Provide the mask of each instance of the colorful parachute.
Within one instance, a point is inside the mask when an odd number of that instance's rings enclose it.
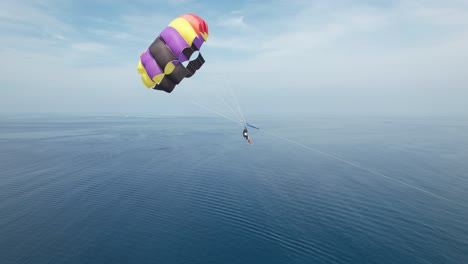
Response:
[[[190,60],[191,55],[195,52],[199,50],[208,37],[208,27],[205,21],[195,14],[184,14],[173,20],[160,34],[149,47],[146,51],[141,54],[137,68],[138,72],[141,76],[143,82],[146,87],[171,93],[177,84],[179,84],[184,78],[188,78],[194,75],[197,70],[206,62],[200,52],[195,60]],[[181,63],[189,61],[187,67]]]

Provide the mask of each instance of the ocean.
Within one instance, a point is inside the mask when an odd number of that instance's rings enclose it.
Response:
[[[0,264],[87,263],[162,263],[166,264],[303,263],[423,263],[468,264],[468,120],[461,118],[318,116],[288,117],[254,117],[252,123],[261,130],[249,129],[254,144],[247,144],[242,135],[242,125],[217,117],[139,116],[1,115],[0,120]]]

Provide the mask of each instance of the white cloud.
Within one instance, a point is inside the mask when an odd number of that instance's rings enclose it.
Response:
[[[446,7],[440,8],[422,7],[414,11],[415,16],[419,19],[423,19],[425,23],[432,23],[442,25],[464,26],[468,26],[468,10],[462,10],[455,8]]]
[[[222,38],[214,36],[212,38],[210,35],[209,41],[208,41],[203,45],[209,48],[218,48],[230,50],[245,51],[251,51],[255,49],[247,39],[243,38],[236,37],[232,37]]]
[[[70,49],[71,47],[71,52],[77,52],[96,53],[108,53],[110,52],[110,48],[109,46],[94,42],[82,42],[80,43],[75,43],[71,44]]]
[[[258,29],[256,36],[246,35],[244,39],[238,37],[237,43],[258,43],[252,48],[257,50],[257,56],[245,56],[244,59],[229,63],[218,62],[205,68],[207,76],[218,76],[224,72],[231,73],[216,81],[218,87],[227,82],[237,89],[245,102],[255,105],[255,98],[261,97],[267,104],[266,95],[273,99],[269,102],[279,104],[287,98],[293,101],[286,102],[302,109],[318,109],[319,105],[326,111],[342,110],[345,105],[344,98],[349,100],[348,104],[359,102],[360,112],[367,107],[374,107],[373,111],[408,111],[412,109],[422,112],[453,111],[468,110],[467,105],[463,106],[459,98],[468,94],[468,77],[466,73],[468,69],[468,30],[463,21],[463,15],[454,15],[455,21],[451,20],[452,14],[443,7],[432,6],[421,14],[421,6],[402,2],[402,4],[383,8],[363,6],[345,7],[333,7],[331,12],[321,13],[314,6],[302,9],[299,14],[289,19],[284,19],[282,29]],[[429,106],[425,102],[437,100],[438,97],[453,101],[453,105],[446,105],[446,109]],[[435,31],[434,24],[447,26],[445,31]],[[434,22],[428,19],[433,11],[437,14]],[[456,14],[464,14],[468,9],[461,9]],[[318,103],[317,108],[311,107],[311,102]],[[415,105],[402,105],[410,102]],[[379,109],[375,109],[376,103]]]
[[[244,16],[240,15],[241,16],[236,16],[226,17],[222,18],[219,22],[219,25],[223,27],[243,28],[247,28],[248,27],[244,20]]]
[[[0,2],[0,19],[4,21],[2,23],[8,24],[10,28],[15,28],[22,32],[27,32],[36,34],[57,35],[64,35],[72,28],[55,17],[47,13],[45,8],[20,1],[15,1],[13,2]]]

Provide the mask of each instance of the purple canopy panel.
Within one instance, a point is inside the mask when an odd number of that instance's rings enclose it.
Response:
[[[156,76],[163,73],[163,72],[158,65],[154,59],[151,55],[149,49],[148,49],[140,56],[141,62],[147,73],[150,78],[152,79]]]
[[[175,28],[168,26],[162,31],[160,35],[161,37],[172,52],[176,58],[177,57],[180,61],[184,61],[187,60],[186,56],[181,52],[186,48],[190,46],[188,44],[185,40]]]
[[[198,49],[196,50],[200,50],[201,47],[203,43],[203,40],[201,38],[197,37],[193,40],[193,42],[194,46]]]

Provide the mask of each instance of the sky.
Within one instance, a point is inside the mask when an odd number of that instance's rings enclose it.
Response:
[[[468,116],[468,0],[402,0],[398,1],[296,0],[207,1],[187,0],[93,0],[68,1],[58,0],[16,0],[0,2],[0,113],[99,113],[166,115],[192,115],[209,114],[206,110],[194,105],[194,101],[221,111],[228,111],[226,105],[234,106],[237,100],[245,115],[306,114]],[[136,69],[140,55],[173,19],[184,13],[196,13],[208,23],[210,36],[201,49],[206,62],[193,78],[183,80],[171,94],[148,89],[144,86]]]

